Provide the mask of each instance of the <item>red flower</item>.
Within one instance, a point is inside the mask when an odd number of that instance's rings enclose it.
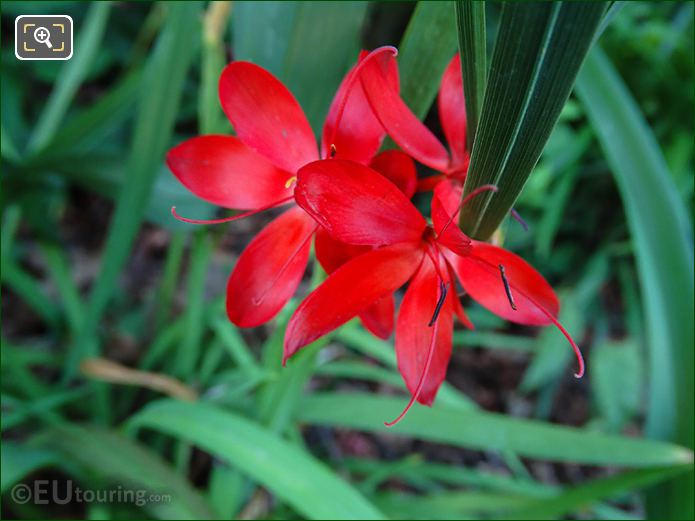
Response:
[[[187,222],[200,223],[226,222],[281,205],[293,203],[295,173],[304,165],[320,158],[313,132],[299,104],[283,84],[263,68],[248,62],[231,62],[223,71],[219,83],[219,94],[222,107],[236,131],[236,136],[209,135],[192,138],[171,149],[167,156],[167,164],[179,180],[198,197],[222,207],[251,210],[231,218],[203,221],[179,218]],[[250,243],[240,256],[227,284],[227,312],[231,321],[241,327],[258,326],[273,318],[293,295],[303,276],[309,257],[312,236],[317,228],[316,223],[302,209],[294,206],[268,224]],[[396,53],[392,47],[382,47],[369,54],[363,51],[359,62],[344,78],[331,105],[323,128],[321,145],[322,157],[343,157],[368,165],[381,145],[385,131],[372,113],[357,76],[367,62],[383,53]],[[388,154],[375,157],[373,165],[388,174],[400,160],[399,154]],[[394,64],[385,74],[389,88],[398,91],[397,69]]]
[[[296,202],[336,239],[353,245],[379,247],[349,260],[335,271],[299,305],[287,327],[284,348],[284,361],[301,348],[346,322],[377,300],[391,295],[410,279],[397,319],[395,344],[399,370],[411,394],[411,401],[395,421],[399,421],[415,401],[430,406],[444,378],[451,353],[453,314],[457,315],[465,325],[469,323],[454,292],[448,291],[456,276],[466,292],[486,308],[510,321],[531,325],[557,324],[575,350],[579,363],[578,377],[583,373],[583,362],[577,346],[557,320],[559,305],[553,290],[540,274],[518,256],[501,248],[469,239],[453,222],[461,195],[437,188],[432,201],[432,226],[428,224],[408,199],[390,182],[372,169],[350,161],[331,160],[314,162],[300,169],[295,194]],[[486,185],[477,191],[495,188]]]
[[[436,184],[446,178],[460,185],[465,179],[469,162],[469,152],[466,148],[466,117],[462,75],[459,54],[456,54],[449,63],[441,79],[438,101],[438,111],[443,130],[449,145],[450,155],[439,140],[410,110],[400,97],[397,91],[389,87],[384,72],[394,66],[395,59],[391,56],[382,56],[368,64],[362,78],[362,83],[370,103],[375,114],[391,137],[405,152],[418,161],[442,174],[421,179],[417,190],[424,191],[431,190]]]
[[[409,199],[414,195],[417,183],[415,166],[411,158],[403,153],[395,150],[388,150],[375,157],[370,166],[396,184],[403,194]],[[329,274],[333,272],[349,260],[374,248],[370,246],[357,246],[336,240],[323,228],[319,226],[315,238],[315,255],[324,270]],[[379,338],[386,339],[390,337],[393,331],[395,306],[393,294],[380,299],[359,314],[359,318],[366,329]]]

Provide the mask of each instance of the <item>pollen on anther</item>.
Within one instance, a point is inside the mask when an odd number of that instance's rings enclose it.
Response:
[[[290,188],[291,185],[297,181],[297,176],[291,176],[285,183],[285,188]]]

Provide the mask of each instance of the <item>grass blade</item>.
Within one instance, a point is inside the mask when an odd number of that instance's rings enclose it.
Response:
[[[151,428],[169,434],[198,446],[240,470],[268,488],[303,515],[316,519],[382,519],[381,513],[354,489],[312,456],[278,437],[262,427],[246,419],[205,403],[190,404],[166,400],[152,403],[129,420],[128,428]]]
[[[509,512],[501,517],[504,519],[556,519],[570,513],[589,506],[593,503],[605,498],[610,498],[625,492],[637,490],[692,470],[692,464],[666,467],[659,467],[633,470],[605,478],[596,479],[584,484],[565,490],[555,497],[537,500],[516,511]]]
[[[579,68],[599,26],[606,6],[603,2],[559,2],[526,4],[504,3],[483,107],[464,190],[464,197],[481,185],[496,184],[500,191],[495,194],[487,192],[475,198],[461,210],[460,224],[464,232],[476,238],[486,239],[491,235],[511,208],[537,161],[570,92]]]
[[[485,9],[485,2],[469,0],[456,0],[456,16],[458,31],[459,47],[465,95],[467,131],[466,136],[468,150],[472,150],[474,138],[477,128],[486,88],[487,72]]]
[[[64,64],[62,73],[59,78],[36,125],[27,147],[30,153],[38,151],[48,144],[57,131],[65,115],[74,96],[88,73],[90,68],[100,49],[102,40],[106,29],[111,6],[111,2],[99,2],[91,5],[83,25],[78,33],[80,37],[75,44],[75,50],[73,58]]]
[[[399,46],[399,68],[401,80],[401,97],[415,114],[421,119],[426,115],[437,93],[441,77],[447,65],[455,53],[457,37],[454,16],[454,4],[449,1],[438,1],[436,2],[418,2]]]
[[[11,441],[4,441],[0,449],[3,466],[0,482],[0,491],[5,492],[10,486],[15,484],[26,476],[41,468],[52,465],[60,458],[55,452],[43,449],[39,449],[15,442]]]
[[[71,354],[66,378],[73,377],[82,356],[98,354],[95,337],[98,324],[117,283],[118,275],[128,257],[132,243],[139,228],[162,157],[171,135],[186,73],[197,44],[197,31],[191,30],[191,24],[196,24],[200,3],[169,3],[166,22],[147,66],[146,77],[143,81],[140,102],[131,149],[126,171],[130,179],[122,186],[104,250],[101,270],[91,292],[83,329],[76,345]]]
[[[151,514],[160,519],[210,519],[214,514],[203,498],[191,485],[156,454],[142,445],[115,432],[93,427],[83,427],[67,424],[47,433],[43,439],[43,445],[66,455],[70,460],[87,470],[89,474],[109,484],[122,484],[127,488],[141,488],[160,494],[169,494],[170,502],[148,503],[144,506]]]
[[[523,456],[548,460],[591,464],[641,467],[690,463],[692,459],[692,452],[685,448],[663,442],[609,435],[535,421],[508,417],[504,415],[477,411],[463,411],[442,407],[414,407],[398,425],[390,429],[384,427],[383,422],[402,409],[406,399],[360,394],[320,393],[305,397],[298,411],[298,418],[304,422],[358,429],[373,432],[388,432],[392,434],[413,436],[422,439],[480,450],[513,451]]]
[[[694,304],[692,230],[685,207],[679,197],[657,143],[633,99],[607,57],[597,48],[589,56],[579,78],[577,92],[586,109],[620,191],[634,245],[643,302],[650,361],[650,390],[646,431],[652,438],[675,441],[693,447],[693,324]],[[693,517],[693,473],[672,483],[672,492],[660,494],[660,499],[671,497],[673,502],[663,502],[664,510],[655,510],[657,517]]]

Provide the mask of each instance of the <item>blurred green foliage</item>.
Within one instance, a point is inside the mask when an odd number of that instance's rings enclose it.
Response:
[[[433,408],[416,407],[400,425],[388,432],[381,423],[404,405],[405,390],[396,368],[392,342],[377,341],[353,322],[307,349],[284,369],[279,366],[284,325],[297,302],[293,301],[269,329],[241,332],[226,320],[221,288],[238,252],[261,222],[196,230],[169,217],[171,205],[187,216],[210,217],[216,210],[182,188],[162,163],[167,147],[199,133],[233,131],[216,104],[217,69],[230,58],[251,59],[275,72],[297,95],[317,133],[337,84],[363,45],[401,44],[401,79],[406,99],[427,122],[438,120],[431,105],[442,68],[456,48],[454,2],[431,4],[355,2],[234,2],[213,39],[203,37],[208,3],[150,3],[2,2],[2,325],[2,506],[4,517],[196,518],[246,516],[281,518],[370,518],[551,517],[638,518],[646,516],[640,489],[692,470],[692,452],[677,444],[642,437],[650,390],[671,377],[650,365],[642,264],[635,264],[638,225],[612,175],[617,173],[603,133],[581,99],[571,96],[516,206],[530,226],[530,234],[509,218],[499,228],[507,247],[521,254],[555,285],[563,303],[561,317],[587,353],[587,378],[577,383],[571,377],[570,355],[558,331],[514,327],[464,301],[477,331],[457,331],[451,373]],[[599,41],[643,116],[668,166],[651,181],[676,185],[676,204],[689,219],[693,209],[693,3],[629,2],[618,11]],[[12,48],[14,16],[31,13],[72,15],[76,29],[76,58],[68,62],[18,62]],[[131,488],[171,494],[167,503],[60,505],[19,504],[10,496],[13,485],[43,479],[72,479],[85,488]],[[86,356],[98,355],[143,372],[176,379],[197,401],[175,401],[146,386],[112,383],[97,369],[78,369]],[[662,495],[663,516],[678,511],[687,497]],[[500,6],[487,4],[487,36],[495,35]],[[692,234],[680,241],[692,257]],[[663,350],[689,349],[664,343]]]

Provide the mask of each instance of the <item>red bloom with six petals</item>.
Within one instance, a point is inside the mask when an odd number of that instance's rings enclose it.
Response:
[[[541,275],[518,256],[501,248],[469,239],[453,222],[458,212],[459,193],[437,188],[432,201],[432,226],[428,225],[424,218],[396,186],[374,170],[350,161],[322,160],[300,168],[295,196],[297,203],[336,239],[349,244],[378,248],[355,257],[338,268],[299,305],[287,327],[284,348],[284,361],[299,349],[346,322],[375,301],[392,295],[400,286],[411,280],[402,302],[396,325],[396,350],[399,369],[411,394],[411,400],[396,421],[400,420],[415,400],[430,405],[444,379],[451,352],[453,315],[457,314],[464,324],[469,324],[457,298],[447,290],[456,276],[463,287],[474,299],[493,312],[514,322],[531,325],[556,324],[567,337],[577,354],[579,365],[578,377],[583,373],[583,362],[578,347],[557,320],[559,305],[553,290]]]
[[[171,149],[167,156],[167,164],[179,180],[194,194],[207,201],[227,208],[251,210],[234,217],[209,221],[182,220],[197,223],[213,223],[229,221],[293,201],[295,173],[304,165],[320,158],[315,139],[305,115],[294,97],[279,80],[260,66],[238,60],[229,64],[222,73],[219,83],[219,95],[223,110],[234,127],[237,136],[210,135],[193,138]],[[251,242],[241,255],[229,279],[227,289],[227,312],[231,321],[241,327],[258,326],[273,318],[293,295],[305,271],[309,256],[312,238],[317,227],[313,219],[298,207],[293,206],[266,226]],[[400,165],[404,156],[401,152],[375,155],[386,133],[372,112],[357,76],[366,63],[383,53],[396,53],[392,47],[383,47],[368,54],[363,52],[357,65],[346,75],[332,103],[323,128],[321,149],[323,157],[331,155],[373,165],[386,175],[393,173],[395,182],[413,186],[416,180],[404,178]],[[398,91],[397,69],[394,64],[385,72],[390,89]]]

